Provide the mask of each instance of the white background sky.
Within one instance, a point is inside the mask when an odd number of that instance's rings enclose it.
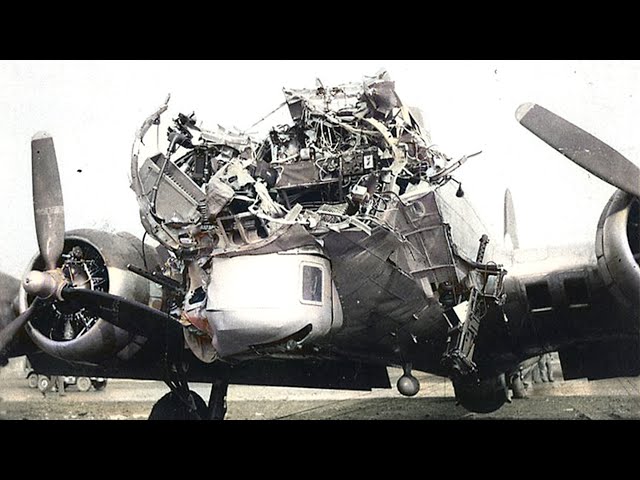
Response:
[[[640,124],[640,61],[373,61],[10,61],[0,62],[0,194],[4,204],[0,208],[0,270],[19,277],[37,249],[31,199],[30,138],[36,131],[47,130],[54,135],[64,195],[67,229],[87,227],[125,230],[142,237],[135,197],[128,185],[129,155],[134,133],[144,118],[162,103],[167,93],[173,94],[166,119],[194,111],[204,126],[218,124],[246,128],[283,101],[281,87],[312,88],[317,76],[327,85],[356,81],[385,67],[396,82],[396,90],[405,103],[422,108],[433,140],[442,150],[454,158],[480,150],[484,153],[470,160],[456,174],[487,227],[491,238],[499,242],[502,230],[502,205],[504,189],[510,187],[514,199],[522,248],[594,241],[597,218],[613,189],[568,161],[515,122],[514,111],[523,102],[539,103],[610,144],[637,164],[640,160],[640,143],[636,135]]]

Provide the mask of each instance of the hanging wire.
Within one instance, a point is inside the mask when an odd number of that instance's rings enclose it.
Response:
[[[273,110],[263,117],[261,118],[249,127],[240,133],[245,134],[245,132],[249,131],[263,121],[267,119],[267,118],[275,113],[287,103],[288,102],[284,101]]]

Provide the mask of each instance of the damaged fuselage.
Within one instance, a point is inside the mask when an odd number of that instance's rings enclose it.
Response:
[[[135,140],[131,166],[132,186],[138,199],[142,224],[165,252],[161,275],[184,286],[165,295],[164,309],[183,326],[187,345],[201,361],[271,355],[332,357],[353,354],[382,364],[414,362],[417,367],[445,373],[439,362],[454,329],[464,323],[464,317],[448,323],[442,319],[457,318],[451,307],[466,301],[478,280],[473,276],[483,259],[473,261],[483,228],[451,174],[467,157],[454,161],[432,146],[415,110],[402,104],[385,72],[360,82],[326,89],[319,81],[316,89],[283,91],[293,124],[275,126],[262,140],[220,127],[210,131],[198,126],[194,115],[179,115],[168,130],[169,147],[139,163],[140,147],[150,126],[158,123],[167,103],[145,121]],[[473,345],[466,355],[471,360]]]

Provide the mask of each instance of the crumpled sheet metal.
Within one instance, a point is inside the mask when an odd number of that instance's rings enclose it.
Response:
[[[354,336],[363,331],[362,337],[371,340],[371,336],[363,332],[374,327],[385,333],[399,329],[407,323],[414,322],[417,315],[424,311],[430,302],[416,280],[387,260],[393,252],[403,247],[398,238],[391,232],[379,226],[368,236],[361,232],[331,233],[324,238],[324,248],[332,260],[333,279],[341,299],[345,322],[343,328],[337,335]]]
[[[429,148],[409,110],[402,103],[388,74],[382,71],[362,81],[327,88],[318,80],[315,89],[285,89],[284,93],[294,124],[274,126],[265,139],[257,141],[246,133],[218,126],[211,129],[187,125],[177,119],[168,132],[181,131],[188,139],[193,137],[186,129],[191,126],[200,133],[200,143],[190,141],[181,145],[195,152],[192,160],[189,153],[178,159],[170,158],[159,174],[167,175],[178,167],[185,178],[191,176],[207,192],[204,202],[189,192],[200,187],[185,180],[175,184],[161,179],[160,189],[176,192],[160,198],[166,202],[169,198],[193,198],[192,210],[197,203],[200,220],[194,210],[190,213],[191,225],[180,222],[169,222],[157,213],[157,206],[140,187],[136,154],[132,155],[132,186],[137,194],[145,229],[170,250],[209,251],[211,255],[243,251],[251,247],[260,248],[263,242],[257,238],[275,234],[279,222],[297,202],[304,208],[296,218],[289,218],[288,223],[297,223],[314,235],[323,235],[327,230],[340,231],[351,227],[369,233],[381,209],[389,208],[394,201],[380,199],[379,193],[398,192],[401,187],[396,181],[402,176],[406,179],[427,169],[417,165],[424,161],[429,166],[440,157]],[[341,202],[348,207],[339,223],[314,214],[323,202],[332,205]],[[143,124],[156,123],[166,108],[166,103]],[[362,194],[364,183],[368,193]],[[247,216],[255,216],[252,223]]]
[[[431,225],[440,229],[436,243],[446,243],[447,237],[439,218],[416,215],[431,208],[424,199],[449,180],[447,168],[455,167],[448,157],[433,147],[412,110],[402,103],[388,74],[382,72],[358,82],[326,88],[319,80],[313,89],[284,89],[285,101],[294,123],[273,126],[263,138],[219,126],[209,129],[186,122],[181,114],[167,132],[174,141],[166,153],[146,159],[147,170],[138,169],[139,149],[132,152],[132,186],[138,198],[142,222],[148,233],[170,252],[162,273],[180,282],[186,270],[196,263],[211,275],[212,258],[267,254],[298,249],[328,256],[332,260],[336,283],[345,302],[345,317],[365,319],[360,324],[348,326],[351,330],[378,328],[401,330],[421,314],[434,295],[429,284],[434,275],[415,272],[445,265],[437,281],[454,271],[449,258],[433,250],[436,233],[428,233]],[[210,334],[200,320],[198,307],[186,303],[191,290],[175,314],[201,334]],[[157,123],[166,108],[166,103],[145,121],[144,128]],[[210,358],[211,351],[197,347],[202,341],[189,338],[202,358]],[[183,204],[190,209],[182,215],[172,213]],[[428,174],[442,173],[435,183]],[[425,228],[425,232],[411,232]]]
[[[223,181],[218,175],[212,177],[206,186],[206,199],[209,217],[215,217],[228,205],[235,195],[235,191],[228,183]]]

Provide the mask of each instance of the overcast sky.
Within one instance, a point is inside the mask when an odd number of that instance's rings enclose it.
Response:
[[[502,200],[505,187],[512,190],[522,248],[594,241],[596,221],[613,188],[578,168],[517,124],[513,113],[522,102],[539,103],[608,143],[637,164],[640,160],[637,132],[640,122],[640,61],[371,61],[7,61],[0,63],[0,191],[5,205],[0,210],[2,248],[0,270],[19,277],[37,249],[31,199],[30,138],[36,131],[47,130],[54,135],[64,195],[67,229],[87,227],[127,230],[141,238],[142,234],[134,193],[128,187],[129,154],[134,133],[144,118],[161,104],[169,92],[172,96],[166,121],[179,113],[195,112],[203,126],[219,124],[247,128],[283,101],[281,87],[313,87],[317,76],[327,85],[356,81],[385,67],[396,82],[396,90],[405,103],[421,107],[430,129],[433,142],[453,158],[483,150],[463,166],[457,175],[488,229],[488,235],[498,243],[502,230]]]

